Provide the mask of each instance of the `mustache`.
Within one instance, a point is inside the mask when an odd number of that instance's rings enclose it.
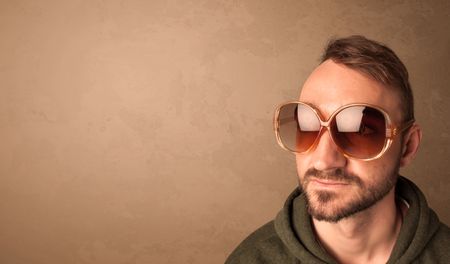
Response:
[[[339,168],[333,170],[325,171],[321,171],[314,168],[310,168],[305,172],[304,179],[305,182],[308,182],[313,178],[319,179],[336,181],[346,183],[353,183],[362,186],[363,184],[362,180],[356,174],[345,172],[343,169]]]

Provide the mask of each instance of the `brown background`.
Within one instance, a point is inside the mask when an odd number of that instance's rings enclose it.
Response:
[[[272,130],[272,113],[277,103],[296,98],[302,83],[317,63],[324,44],[330,36],[344,36],[357,33],[390,44],[409,68],[416,98],[417,119],[424,129],[423,144],[415,163],[402,172],[420,186],[444,222],[450,224],[450,175],[448,169],[450,134],[449,122],[450,110],[450,10],[449,1],[219,1],[203,0],[103,1],[99,0],[47,1],[0,1],[0,264],[51,263],[222,263],[231,250],[251,231],[275,216],[288,194],[297,184],[293,157],[277,147]]]

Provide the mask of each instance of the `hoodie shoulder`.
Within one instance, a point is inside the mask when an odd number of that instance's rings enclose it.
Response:
[[[274,222],[270,221],[251,234],[243,241],[238,246],[226,260],[225,264],[234,264],[243,263],[247,264],[266,263],[299,263],[289,252],[275,231]]]
[[[430,240],[420,255],[418,259],[418,263],[448,263],[450,256],[450,250],[449,252],[450,244],[450,228],[446,225],[440,222],[439,228]]]

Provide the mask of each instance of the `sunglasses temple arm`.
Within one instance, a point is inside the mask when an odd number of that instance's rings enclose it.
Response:
[[[402,133],[408,129],[415,123],[415,119],[412,119],[410,120],[402,125],[402,126],[397,129],[394,130],[393,136],[395,136]]]
[[[393,138],[397,136],[397,135],[402,133],[413,125],[415,121],[414,119],[411,120],[405,123],[401,126],[400,127],[388,128],[387,131],[387,137],[389,138]]]
[[[410,121],[406,122],[400,130],[399,132],[401,133],[408,129],[415,123],[415,119],[411,119]]]

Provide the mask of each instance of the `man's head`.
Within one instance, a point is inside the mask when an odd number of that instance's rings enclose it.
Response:
[[[385,112],[396,127],[400,127],[407,121],[413,119],[413,99],[406,69],[396,55],[388,48],[378,43],[359,36],[353,36],[348,38],[334,40],[330,42],[322,58],[322,62],[313,72],[304,84],[300,97],[300,101],[312,106],[318,113],[324,124],[338,109],[351,104],[365,104],[375,106]],[[330,130],[323,129],[314,144],[308,151],[296,154],[297,169],[302,189],[305,191],[311,215],[316,219],[335,222],[370,207],[393,191],[397,178],[399,168],[409,163],[416,153],[421,137],[420,127],[414,124],[405,131],[393,139],[390,145],[383,154],[375,159],[367,160],[350,157],[342,152],[342,147],[338,147],[330,134]]]
[[[344,65],[351,69],[355,70],[382,84],[388,89],[395,91],[399,97],[399,102],[403,116],[403,121],[414,119],[414,104],[413,95],[409,81],[409,77],[408,72],[405,66],[393,51],[388,47],[378,42],[356,35],[345,38],[331,40],[326,47],[321,59],[322,63],[328,60],[332,60],[336,63]]]

